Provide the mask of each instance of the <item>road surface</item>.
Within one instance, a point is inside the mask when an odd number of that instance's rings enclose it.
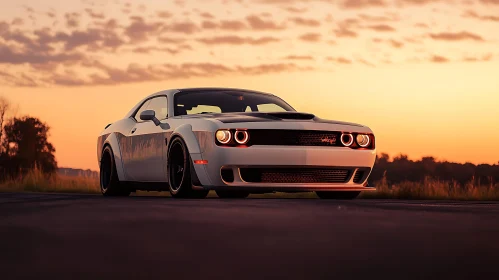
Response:
[[[50,194],[24,194],[0,193],[0,279],[246,279],[499,279],[499,203],[488,202],[433,202],[386,200],[331,201],[312,199],[177,200],[163,197],[106,198],[92,195]]]

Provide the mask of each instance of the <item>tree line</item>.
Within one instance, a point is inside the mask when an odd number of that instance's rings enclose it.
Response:
[[[375,184],[385,178],[388,184],[397,184],[404,181],[419,182],[427,178],[451,182],[456,182],[462,185],[469,183],[477,185],[494,185],[499,183],[499,163],[494,165],[486,164],[481,164],[477,165],[470,163],[456,163],[445,161],[438,161],[433,157],[424,157],[419,160],[410,160],[407,155],[402,154],[390,159],[389,155],[383,153],[377,156],[376,162],[369,180],[371,184]]]
[[[29,116],[16,117],[11,103],[5,98],[0,96],[0,178],[3,179],[15,177],[36,167],[44,173],[49,175],[54,173],[58,168],[54,153],[56,152],[55,148],[48,140],[50,128],[48,125],[37,118]]]

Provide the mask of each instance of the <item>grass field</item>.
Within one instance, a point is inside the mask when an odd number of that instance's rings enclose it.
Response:
[[[390,185],[384,180],[376,183],[377,192],[366,192],[361,194],[360,198],[371,199],[379,198],[388,199],[430,199],[453,200],[499,200],[499,184],[486,186],[482,185],[476,185],[472,181],[463,186],[453,182],[448,182],[433,180],[428,178],[421,182],[406,182],[396,185]],[[38,170],[34,169],[23,176],[0,183],[0,192],[46,192],[100,194],[99,181],[97,177],[56,175],[48,177],[44,175]],[[254,194],[249,197],[256,198],[317,198],[314,193],[295,193],[291,194],[281,193],[273,194]],[[145,192],[139,191],[133,195],[164,196],[169,196],[169,192]],[[210,192],[209,197],[216,197],[215,192]]]

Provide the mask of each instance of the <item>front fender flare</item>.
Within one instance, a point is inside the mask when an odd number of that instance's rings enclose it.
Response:
[[[116,166],[117,174],[120,181],[126,181],[123,163],[123,160],[120,145],[120,137],[124,137],[124,136],[118,133],[111,133],[104,142],[103,148],[104,147],[108,144],[111,148],[113,152]],[[102,151],[100,151],[101,155],[102,158]],[[99,161],[100,163],[100,159],[99,157]]]

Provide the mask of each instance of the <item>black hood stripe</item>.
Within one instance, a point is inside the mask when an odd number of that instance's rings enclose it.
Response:
[[[182,116],[182,118],[198,118],[215,119],[223,123],[266,122],[292,121],[301,122],[330,123],[328,124],[348,125],[353,126],[364,127],[359,124],[337,121],[327,120],[319,118],[311,114],[306,113],[292,112],[265,113],[257,112],[245,112],[243,113],[232,113],[210,114],[198,114],[194,115]]]

